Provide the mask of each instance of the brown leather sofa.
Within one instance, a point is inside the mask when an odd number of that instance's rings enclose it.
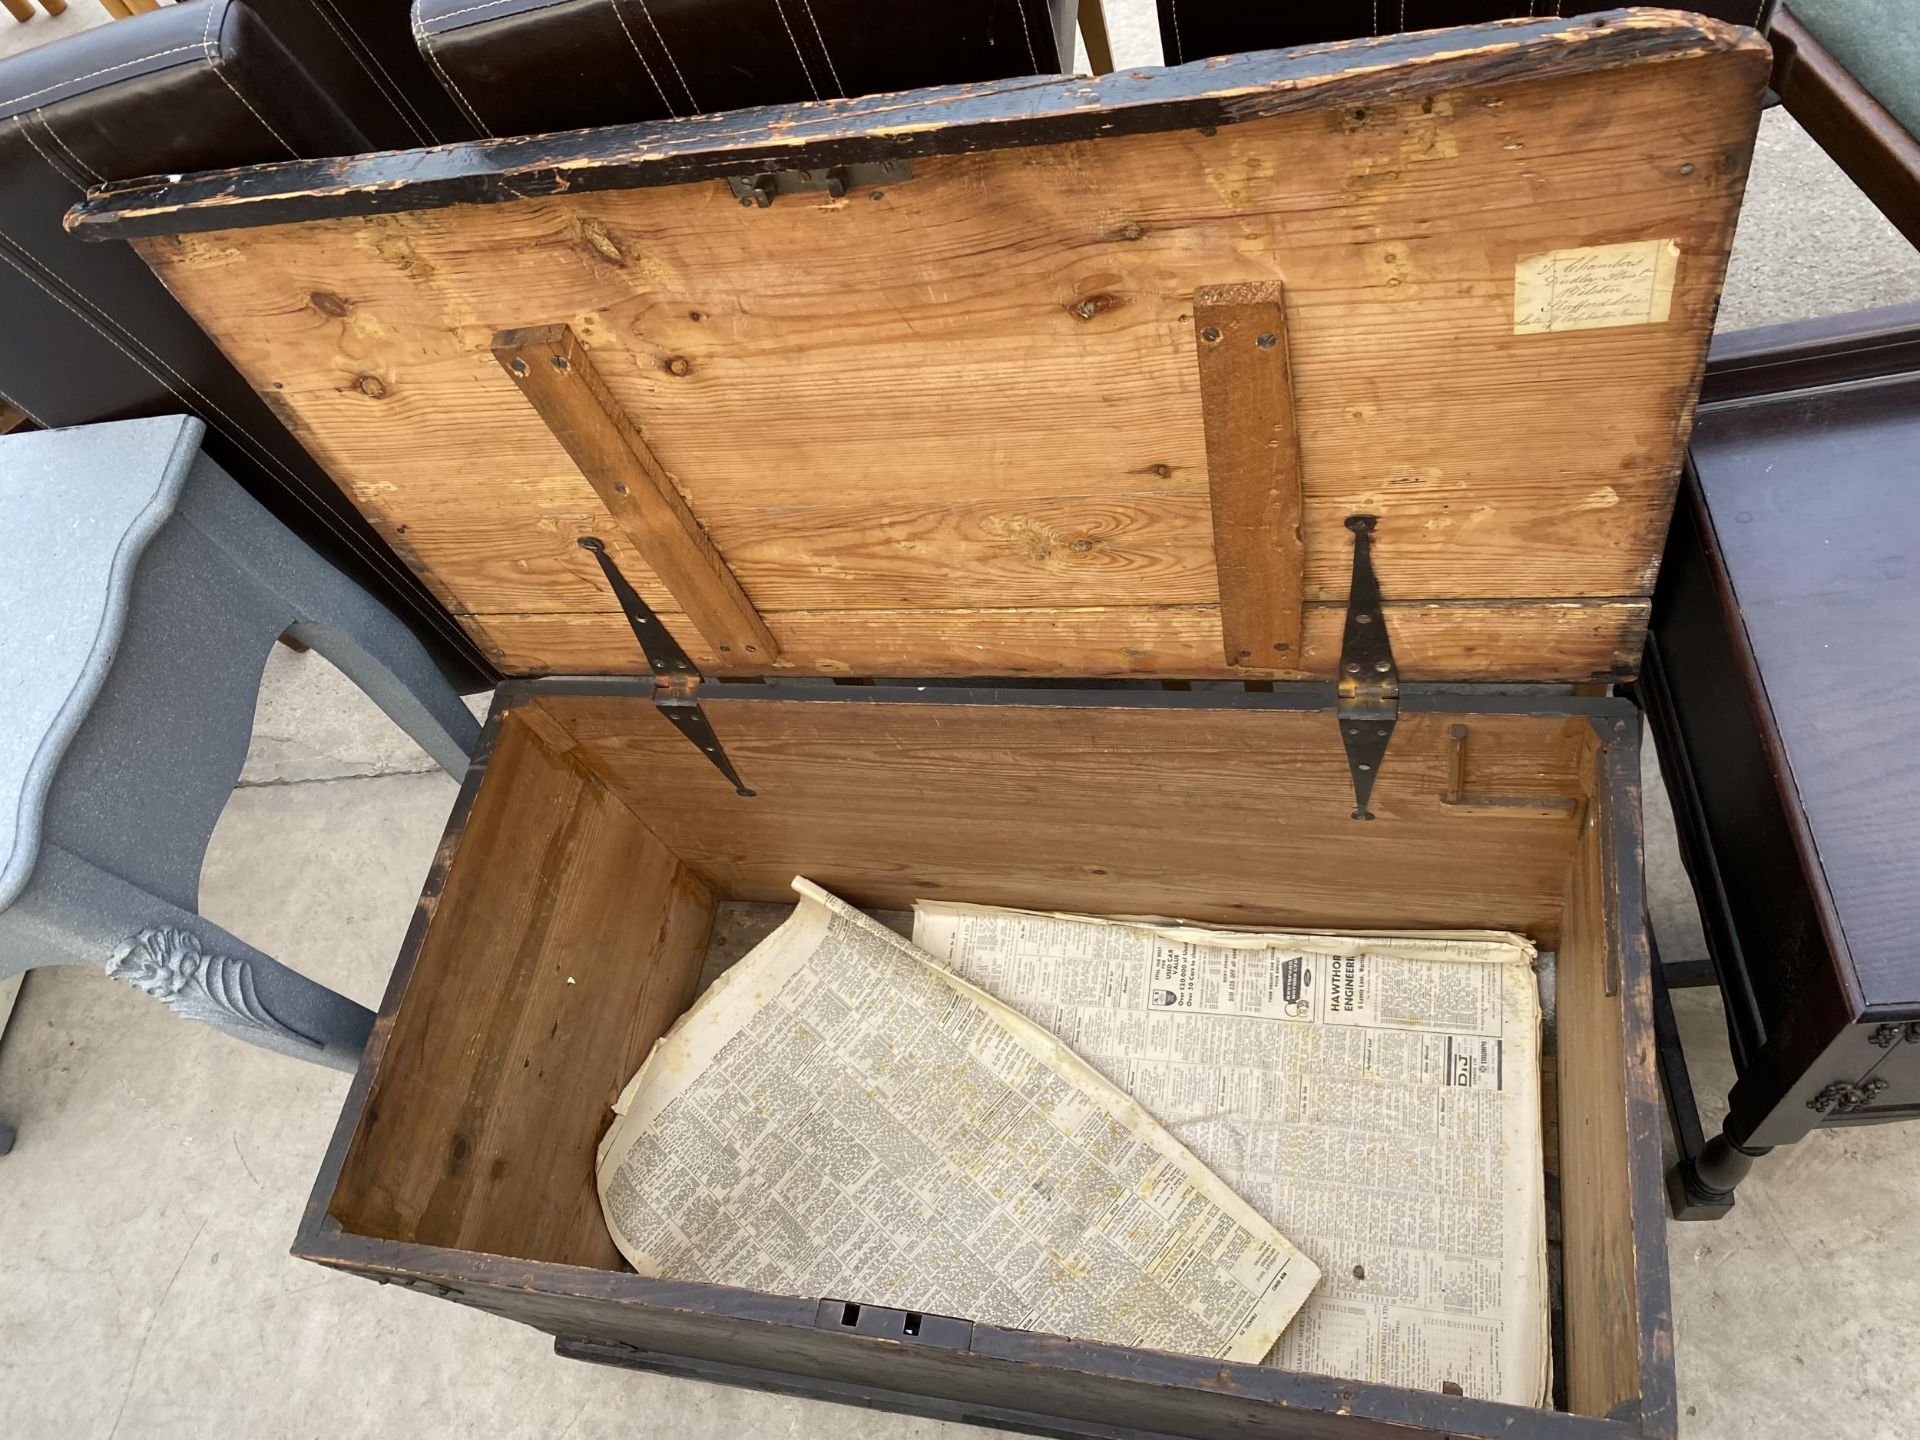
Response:
[[[1311,3],[1249,3],[1245,0],[1156,0],[1166,64],[1179,64],[1213,56],[1508,19],[1587,14],[1615,8],[1632,0],[1431,0],[1315,0]],[[1667,7],[1763,29],[1777,0],[1671,0]]]

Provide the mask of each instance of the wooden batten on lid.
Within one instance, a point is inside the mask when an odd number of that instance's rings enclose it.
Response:
[[[1059,81],[1019,81],[107,188],[75,213],[80,233],[127,237],[507,674],[648,672],[610,573],[622,577],[695,668],[708,674],[1333,679],[1341,665],[1358,516],[1367,516],[1384,630],[1400,680],[1588,680],[1632,673],[1746,171],[1767,50],[1751,33],[1662,12],[1615,12]]]

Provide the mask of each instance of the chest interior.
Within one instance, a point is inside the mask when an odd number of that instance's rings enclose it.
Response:
[[[723,686],[705,704],[755,795],[741,797],[637,687],[542,682],[506,693],[455,829],[457,848],[435,875],[399,1011],[384,1021],[379,1064],[326,1209],[343,1233],[518,1261],[625,1271],[598,1210],[593,1156],[614,1096],[701,989],[715,915],[731,902],[788,901],[790,877],[803,873],[870,910],[902,910],[921,896],[1100,913],[1170,912],[1210,922],[1324,929],[1363,927],[1521,930],[1552,952],[1556,1019],[1543,1061],[1550,1190],[1560,1227],[1558,1371],[1568,1407],[1600,1414],[1643,1388],[1637,1273],[1568,1258],[1635,1254],[1647,1207],[1636,1195],[1631,1114],[1655,1101],[1626,1046],[1644,978],[1630,835],[1637,832],[1636,725],[1619,701],[1514,696],[1488,711],[1459,696],[1411,696],[1368,825],[1351,820],[1350,779],[1324,698],[1307,690],[1274,693]]]

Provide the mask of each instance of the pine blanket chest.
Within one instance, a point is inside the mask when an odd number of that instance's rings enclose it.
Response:
[[[522,1320],[582,1357],[1063,1436],[1666,1437],[1676,1430],[1656,1085],[1640,875],[1636,714],[1597,690],[1634,674],[1768,70],[1755,34],[1668,11],[1623,11],[1422,34],[1088,79],[1016,81],[106,187],[69,222],[104,242],[128,238],[506,675],[296,1242],[303,1257]],[[871,908],[929,898],[1301,928],[1464,927],[1522,930],[1554,955],[1546,1185],[1557,1230],[1556,1409],[1536,1410],[893,1312],[635,1275],[622,1266],[596,1205],[592,1157],[617,1091],[694,994],[716,904],[783,899],[797,873]]]

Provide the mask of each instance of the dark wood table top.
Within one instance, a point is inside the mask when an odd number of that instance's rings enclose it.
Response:
[[[1920,998],[1920,644],[1920,372],[1711,405],[1703,412],[1694,450],[1701,488],[1794,791],[1811,835],[1824,887],[1848,953],[1835,957],[1852,974],[1862,1006],[1913,1004]]]

